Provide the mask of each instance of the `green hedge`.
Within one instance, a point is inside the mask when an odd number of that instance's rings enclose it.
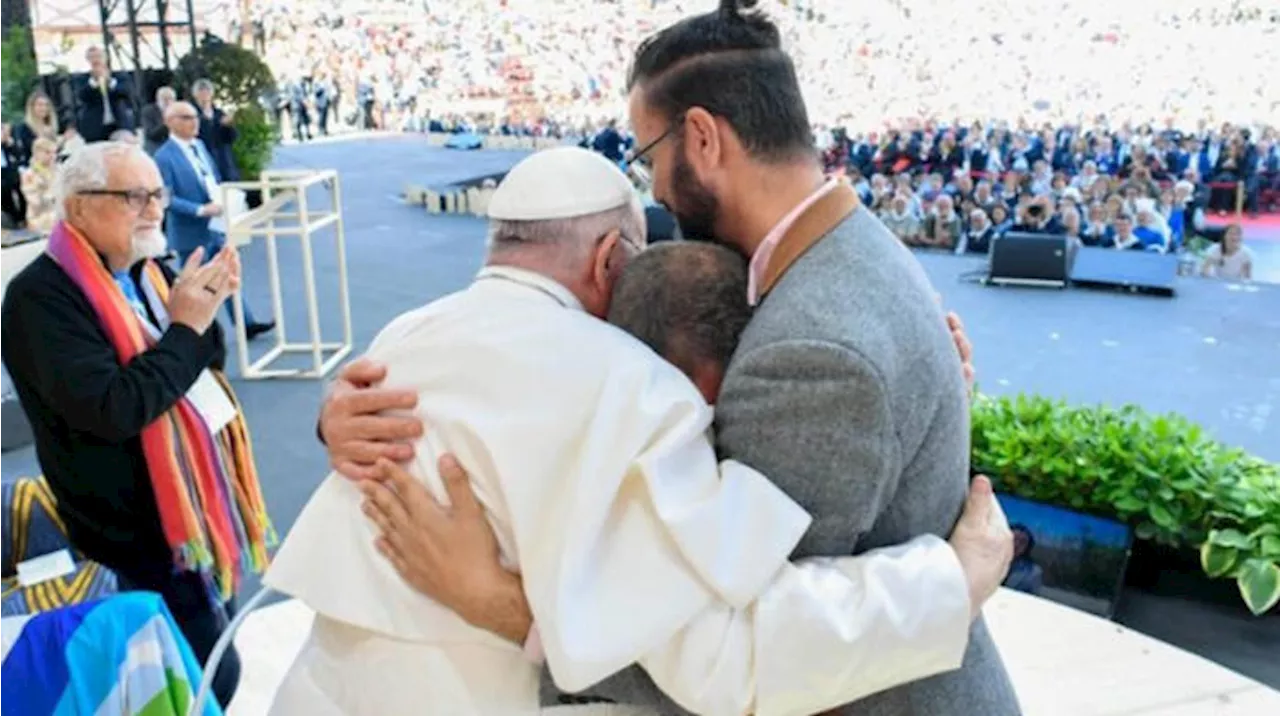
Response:
[[[1152,415],[1137,407],[1074,406],[1039,396],[992,397],[979,394],[974,400],[972,428],[973,468],[990,476],[1000,492],[1122,521],[1134,527],[1136,537],[1167,545],[1199,549],[1206,574],[1236,579],[1244,602],[1256,615],[1268,611],[1280,601],[1280,467],[1209,438],[1199,426],[1178,415]]]
[[[276,129],[259,103],[265,97],[272,96],[276,89],[275,77],[264,61],[251,51],[219,40],[207,38],[202,44],[181,59],[175,74],[175,82],[184,94],[189,92],[191,84],[202,78],[211,79],[215,88],[214,101],[225,108],[236,109],[234,123],[238,136],[231,150],[243,180],[257,179],[262,171],[269,166],[279,137]]]
[[[2,40],[2,51],[0,55],[0,110],[5,121],[16,123],[22,121],[25,110],[25,103],[29,95],[38,85],[39,75],[34,52],[30,43],[28,29],[21,25],[13,25],[4,32]]]

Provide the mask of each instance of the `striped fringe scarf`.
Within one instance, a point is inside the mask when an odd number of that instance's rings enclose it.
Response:
[[[211,370],[237,409],[237,417],[215,436],[195,408],[185,396],[166,413],[142,429],[141,441],[163,529],[178,568],[199,572],[210,578],[223,600],[233,595],[245,570],[260,574],[268,564],[267,548],[277,540],[267,514],[258,481],[248,430],[231,386],[221,374]],[[88,298],[123,367],[154,343],[96,252],[79,232],[61,221],[54,228],[46,251]],[[158,265],[149,259],[141,275],[164,303],[168,302],[169,284]]]

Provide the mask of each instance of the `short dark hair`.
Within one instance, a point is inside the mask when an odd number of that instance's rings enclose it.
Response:
[[[645,101],[670,121],[696,106],[724,119],[733,129],[752,157],[765,161],[788,161],[807,156],[816,156],[812,132],[792,59],[781,49],[781,37],[777,26],[760,12],[752,10],[757,0],[722,0],[718,10],[687,18],[654,34],[639,44],[628,78],[628,92],[643,84]]]
[[[616,284],[608,315],[609,322],[630,333],[682,369],[691,369],[695,360],[711,360],[722,366],[727,365],[752,314],[747,298],[747,261],[736,251],[711,243],[680,240],[650,247],[631,261]]]

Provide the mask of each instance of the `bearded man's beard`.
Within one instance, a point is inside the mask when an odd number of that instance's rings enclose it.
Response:
[[[163,257],[168,249],[167,239],[161,230],[157,228],[133,236],[132,242],[133,262],[145,259]]]
[[[719,201],[696,177],[683,152],[678,152],[673,166],[672,185],[674,207],[668,207],[678,223],[683,238],[689,240],[706,241],[725,245],[715,234],[715,225],[719,212]]]

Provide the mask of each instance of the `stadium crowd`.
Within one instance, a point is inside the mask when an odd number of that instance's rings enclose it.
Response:
[[[766,0],[762,3],[782,25],[806,93],[817,142],[832,169],[851,172],[871,204],[910,242],[981,251],[986,236],[1039,222],[1072,227],[1089,241],[1129,243],[1129,225],[1140,246],[1174,251],[1194,235],[1204,235],[1203,213],[1236,209],[1237,186],[1244,210],[1253,213],[1280,205],[1280,152],[1273,118],[1280,115],[1280,88],[1267,69],[1280,66],[1280,11],[1259,3],[1165,0],[1160,3],[1117,3],[1110,0],[985,0],[979,3],[908,0],[850,3],[833,0]],[[635,44],[654,29],[713,4],[710,0],[355,0],[336,5],[290,0],[213,0],[208,29],[256,49],[279,76],[279,93],[263,99],[296,141],[338,129],[493,133],[580,138],[621,162],[627,145],[626,133],[611,126],[624,114],[626,66]],[[5,170],[29,165],[33,147],[20,142]],[[62,143],[56,122],[38,132]],[[19,125],[14,137],[31,136]]]
[[[1280,115],[1280,87],[1268,78],[1268,68],[1280,67],[1280,19],[1257,3],[1179,0],[1156,3],[1118,3],[1107,0],[985,0],[979,3],[908,0],[850,3],[837,0],[765,0],[764,4],[784,27],[814,122],[866,132],[913,117],[1013,118],[1030,114],[1038,121],[1065,123],[1104,114],[1114,120],[1139,122],[1173,117],[1183,125],[1197,120],[1251,122]],[[253,43],[285,82],[326,84],[342,119],[355,123],[366,100],[374,103],[373,123],[389,129],[415,128],[432,118],[442,122],[507,121],[535,131],[587,129],[621,113],[622,86],[631,49],[653,29],[711,5],[710,0],[357,0],[336,7],[297,0],[253,1],[247,26],[241,23],[229,0],[222,14],[226,34]]]

